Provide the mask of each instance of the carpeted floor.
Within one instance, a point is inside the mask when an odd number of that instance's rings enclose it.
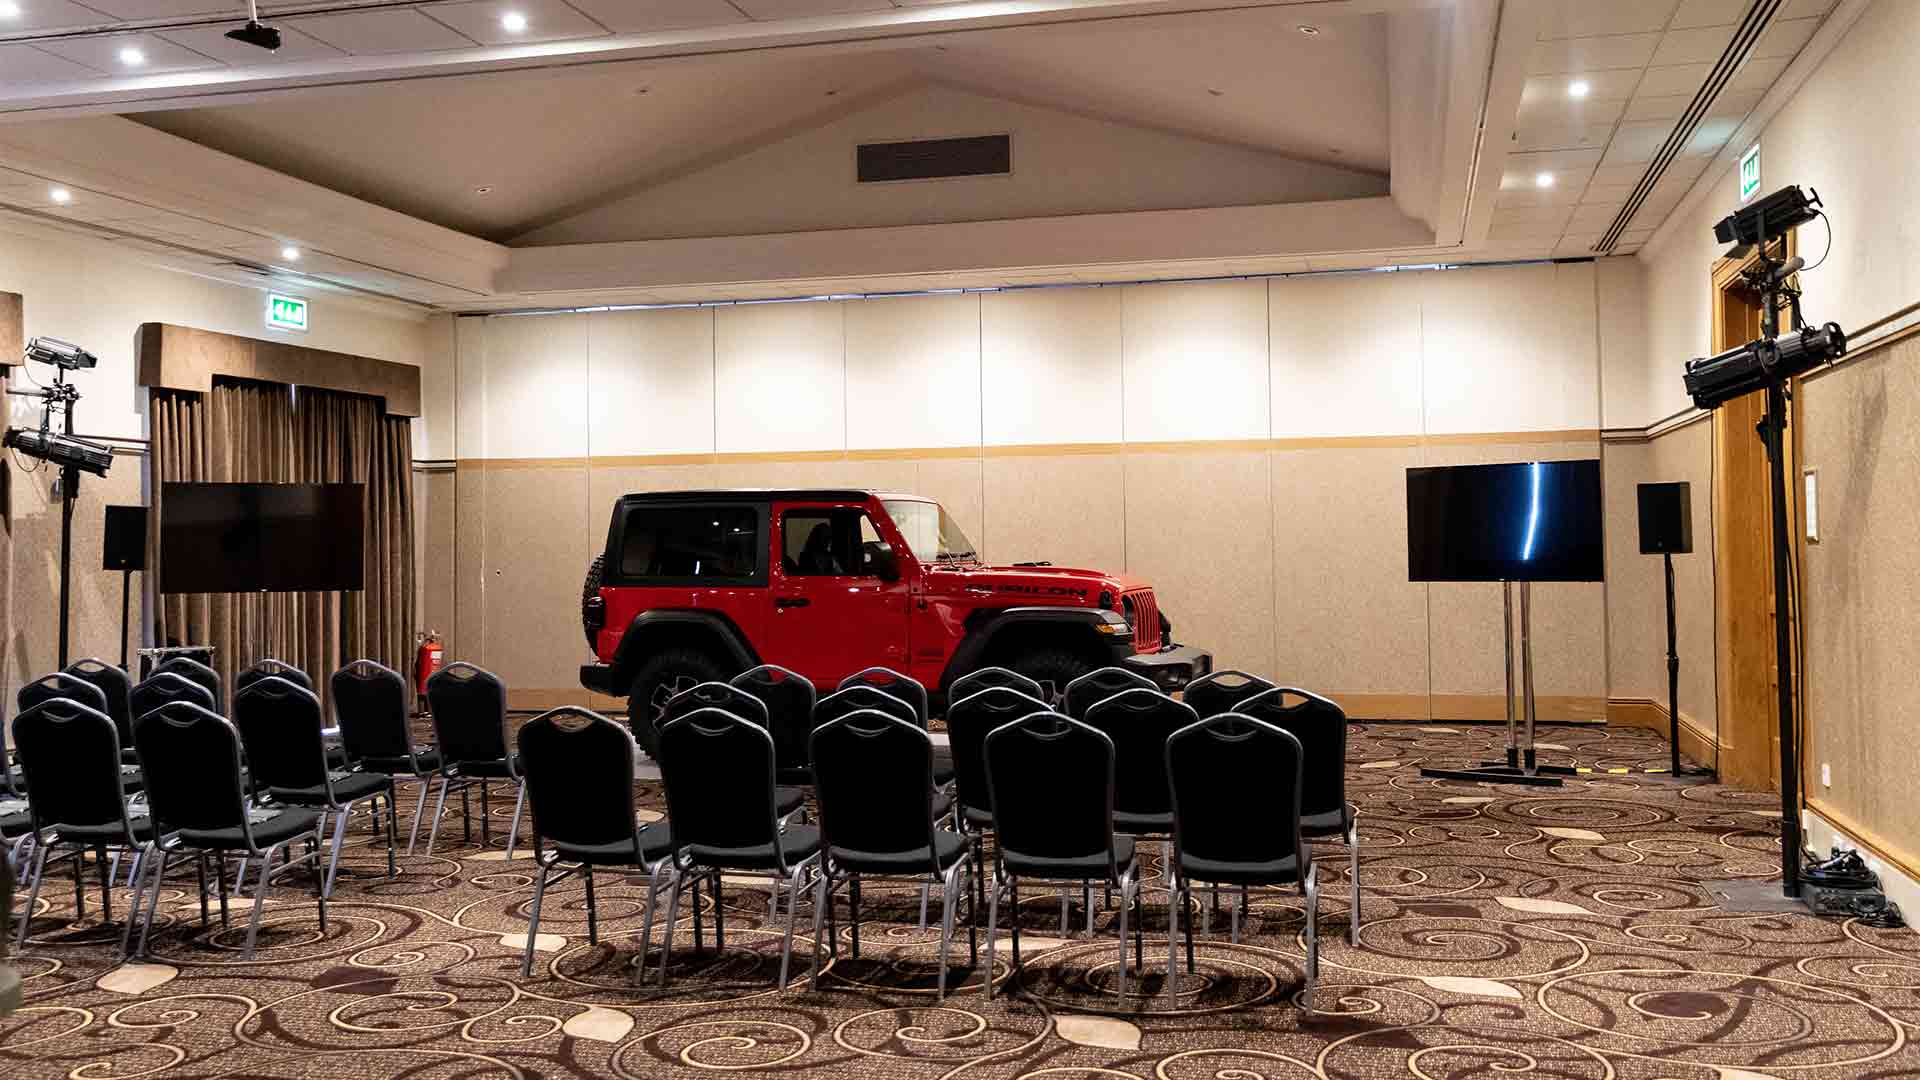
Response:
[[[631,985],[645,881],[600,874],[601,945],[589,947],[579,881],[548,893],[534,978],[518,977],[531,891],[528,861],[506,862],[500,849],[511,800],[494,801],[494,850],[462,845],[453,819],[436,854],[404,858],[398,879],[384,878],[384,852],[362,826],[321,935],[310,894],[291,887],[269,902],[257,961],[239,963],[245,905],[229,930],[201,930],[192,873],[169,876],[148,962],[114,966],[111,926],[73,926],[70,882],[43,893],[25,953],[11,959],[25,978],[26,1006],[0,1023],[0,1077],[117,1080],[138,1077],[687,1077],[732,1072],[975,1080],[1041,1076],[1193,1080],[1527,1076],[1608,1080],[1917,1077],[1920,1067],[1909,1026],[1920,1023],[1920,937],[1805,916],[1739,915],[1718,910],[1698,882],[1776,872],[1778,805],[1771,796],[1631,774],[1595,773],[1556,791],[1422,780],[1418,765],[1481,758],[1497,743],[1500,728],[1384,725],[1354,726],[1349,794],[1362,807],[1364,914],[1360,948],[1348,946],[1344,851],[1323,848],[1321,1014],[1296,1009],[1304,926],[1298,894],[1258,896],[1246,944],[1229,945],[1223,918],[1199,948],[1199,974],[1165,994],[1164,894],[1149,893],[1147,972],[1124,1002],[1114,994],[1113,912],[1100,913],[1101,938],[1059,934],[1057,895],[1032,896],[1021,914],[1028,967],[1024,994],[985,1001],[979,969],[952,972],[962,990],[935,1004],[931,960],[938,933],[915,930],[913,896],[869,889],[862,961],[835,962],[816,994],[804,989],[809,942],[796,940],[794,981],[784,994],[773,985],[780,937],[766,927],[765,889],[728,887],[726,954],[692,955],[683,923],[669,989]],[[1544,728],[1545,756],[1600,768],[1660,765],[1665,744],[1632,729]]]

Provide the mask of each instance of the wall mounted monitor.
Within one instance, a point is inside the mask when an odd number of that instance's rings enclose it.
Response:
[[[1412,581],[1602,581],[1604,576],[1603,505],[1599,460],[1580,460],[1407,469],[1409,576]]]
[[[163,485],[160,503],[161,539],[160,590],[165,593],[210,593],[360,590],[365,586],[365,484],[271,484],[170,482]]]

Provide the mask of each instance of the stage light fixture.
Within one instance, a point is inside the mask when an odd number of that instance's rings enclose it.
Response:
[[[1782,334],[1772,339],[1763,338],[1725,351],[1715,356],[1692,359],[1686,364],[1684,383],[1697,408],[1712,410],[1724,402],[1829,363],[1845,354],[1846,338],[1838,324],[1830,322],[1820,327],[1810,327]]]
[[[0,439],[0,443],[26,457],[46,461],[60,467],[72,467],[100,476],[106,475],[112,463],[112,452],[106,447],[77,438],[37,429],[11,429]]]
[[[91,369],[97,365],[98,359],[94,355],[71,343],[48,337],[35,337],[28,343],[25,353],[27,359],[67,370]]]
[[[1763,234],[1769,241],[1783,236],[1788,230],[1813,220],[1818,214],[1821,203],[1816,189],[1810,196],[1796,185],[1790,185],[1751,203],[1718,222],[1713,229],[1718,242],[1736,245],[1736,250],[1728,254],[1737,257],[1759,242]]]

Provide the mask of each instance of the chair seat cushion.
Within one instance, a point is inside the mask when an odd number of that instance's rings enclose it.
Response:
[[[791,786],[775,787],[775,804],[776,816],[784,817],[797,811],[805,804],[807,789],[803,787]]]
[[[934,746],[932,750],[932,770],[934,783],[938,786],[945,786],[953,781],[956,775],[951,746]]]
[[[28,831],[31,827],[31,816],[29,804],[24,800],[0,800],[0,834],[10,837]]]
[[[83,826],[57,825],[54,830],[59,842],[88,844],[101,843],[115,844],[124,842],[125,836],[119,821],[109,823]],[[153,822],[145,813],[129,814],[128,825],[136,842],[145,843],[153,838]]]
[[[1006,867],[1014,874],[1026,877],[1073,880],[1104,879],[1108,876],[1108,853],[1096,851],[1084,855],[1066,856],[1042,856],[1025,854],[1003,849],[1003,857]],[[1113,842],[1112,863],[1123,870],[1134,860],[1134,839],[1126,836],[1116,836]]]
[[[10,787],[12,791],[22,795],[27,793],[26,781],[23,768],[13,767],[7,771],[6,777],[4,782],[5,786]]]
[[[335,744],[327,744],[324,749],[327,767],[331,769],[346,770],[349,766],[349,760],[343,747]]]
[[[994,821],[990,810],[963,804],[961,808],[961,813],[964,821],[968,826],[981,830],[991,830],[994,826]]]
[[[334,797],[342,805],[385,792],[390,782],[388,775],[372,772],[338,772],[330,775]],[[305,807],[327,806],[328,794],[324,784],[299,788],[269,788],[268,792],[276,802]]]
[[[1300,868],[1292,855],[1273,860],[1248,862],[1220,859],[1209,859],[1182,853],[1179,857],[1181,875],[1188,880],[1212,883],[1258,885],[1288,884],[1300,881]],[[1311,870],[1312,861],[1309,855],[1306,866]]]
[[[1173,829],[1173,816],[1171,812],[1155,814],[1116,811],[1114,815],[1114,827],[1116,831],[1133,835],[1155,835],[1170,834]]]
[[[946,871],[966,853],[965,840],[958,834],[946,829],[934,830],[932,852],[925,846],[901,852],[870,852],[838,847],[830,848],[830,856],[840,869],[847,872],[883,875],[904,875]]]
[[[307,808],[286,807],[278,809],[249,811],[254,844],[263,849],[316,829],[319,819],[318,812]],[[246,840],[239,825],[226,828],[203,830],[181,829],[177,834],[185,846],[218,850],[246,848]]]
[[[1340,808],[1312,815],[1303,814],[1301,821],[1301,834],[1308,837],[1343,836],[1346,832],[1353,820],[1350,806],[1343,804]]]
[[[741,847],[716,847],[689,845],[688,854],[695,865],[726,869],[753,870],[771,870],[779,866],[773,843]],[[781,846],[789,868],[818,852],[820,847],[820,833],[814,826],[791,826],[781,836]]]
[[[462,777],[473,779],[509,779],[519,774],[519,756],[516,752],[509,758],[486,760],[472,760],[449,763],[448,767]]]
[[[931,809],[933,819],[938,820],[944,818],[951,812],[955,798],[951,793],[947,792],[936,791],[933,796]]]
[[[650,865],[673,851],[674,847],[669,822],[657,821],[637,822],[639,850],[636,860],[634,843],[627,839],[601,844],[570,844],[553,841],[545,841],[564,861],[594,865]]]
[[[414,762],[405,757],[367,757],[360,761],[361,771],[403,775],[414,775],[415,762],[422,774],[431,773],[440,769],[442,762],[438,752],[433,746],[415,746],[414,751]]]

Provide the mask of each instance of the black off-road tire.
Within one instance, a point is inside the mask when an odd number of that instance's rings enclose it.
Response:
[[[708,654],[697,649],[675,648],[665,650],[648,658],[637,671],[630,690],[627,713],[630,727],[637,742],[650,757],[657,757],[657,740],[656,723],[667,701],[675,694],[700,682],[725,680],[727,676],[720,663]]]
[[[582,591],[582,622],[587,644],[590,649],[596,645],[596,633],[588,619],[588,604],[597,598],[602,584],[604,561],[604,553],[594,558],[587,571]]]
[[[1065,648],[1043,647],[1024,650],[1004,660],[1003,665],[1042,684],[1043,688],[1055,695],[1055,700],[1065,693],[1067,683],[1093,670],[1096,666],[1080,654]]]

